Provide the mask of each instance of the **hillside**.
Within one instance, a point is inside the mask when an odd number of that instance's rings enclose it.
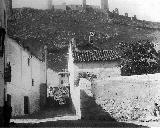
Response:
[[[154,36],[155,37],[153,33],[158,32],[159,34],[159,29],[154,29],[148,25],[152,22],[149,23],[136,20],[132,20],[123,16],[116,15],[110,12],[109,14],[110,18],[109,21],[106,14],[100,11],[89,8],[85,11],[71,10],[66,11],[56,10],[58,11],[50,10],[40,10],[28,8],[23,8],[21,9],[13,9],[13,13],[12,17],[8,21],[8,35],[17,41],[24,46],[28,46],[34,55],[41,58],[42,50],[43,47],[46,43],[48,47],[48,66],[56,71],[60,71],[66,67],[68,45],[72,37],[76,38],[77,43],[82,47],[86,45],[88,42],[90,32],[94,32],[94,37],[92,38],[94,46],[96,46],[100,49],[116,49],[117,44],[120,42],[130,42],[133,40],[146,39],[155,40]]]

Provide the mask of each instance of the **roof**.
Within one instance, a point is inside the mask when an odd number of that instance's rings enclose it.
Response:
[[[116,61],[120,59],[120,57],[116,51],[110,50],[91,50],[79,51],[75,51],[74,49],[73,53],[74,63],[87,62],[93,62],[108,61]]]
[[[58,75],[65,74],[69,74],[69,72],[59,72]]]
[[[44,60],[34,54],[33,53],[29,48],[30,47],[27,47],[23,45],[22,44],[11,37],[10,38],[7,34],[7,39],[10,43],[10,40],[12,43],[14,40],[15,45],[16,44],[24,50],[27,50],[25,51],[33,57],[37,59],[42,62],[44,62]],[[12,40],[13,41],[11,41],[11,40]]]

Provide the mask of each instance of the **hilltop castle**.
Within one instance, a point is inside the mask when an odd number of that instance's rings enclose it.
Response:
[[[109,10],[108,1],[109,0],[101,0],[100,8],[103,10]],[[82,0],[82,4],[83,8],[85,8],[87,4],[87,1],[86,0]]]
[[[100,5],[97,6],[96,5],[88,5],[94,8],[96,7],[96,8],[98,8],[103,10],[109,10],[109,6],[108,6],[108,0],[100,0]],[[86,6],[88,6],[87,4],[87,0],[82,0],[80,5],[78,4],[78,5],[72,5],[72,7],[71,7],[73,10],[76,9],[76,10],[79,9],[79,6],[81,6],[84,9],[86,8]],[[52,7],[52,5],[56,6],[56,8],[61,5],[54,5],[54,3],[52,3],[52,0],[48,0],[48,9],[50,9]],[[77,6],[77,9],[76,9],[76,6]],[[73,6],[75,6],[74,8]],[[66,4],[65,5],[67,6]],[[71,5],[68,5],[71,6]],[[65,2],[66,3],[66,2]],[[64,5],[64,4],[63,4]],[[61,9],[61,8],[60,9]]]

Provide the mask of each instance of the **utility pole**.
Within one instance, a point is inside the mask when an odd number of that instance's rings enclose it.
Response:
[[[46,82],[46,86],[47,84],[47,46],[45,44],[44,48],[45,54],[45,72]]]

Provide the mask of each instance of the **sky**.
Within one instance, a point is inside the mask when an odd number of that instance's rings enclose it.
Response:
[[[160,22],[160,0],[109,0],[109,10],[111,11],[116,8],[118,8],[120,13],[120,14],[124,14],[124,13],[128,12],[129,16],[137,15],[137,18],[143,20],[153,21],[156,22]],[[27,7],[31,6],[31,7],[43,9],[47,8],[48,4],[47,3],[48,0],[13,0],[13,7]],[[66,1],[67,4],[79,4],[83,3],[81,2],[82,0],[53,0],[53,4],[60,4],[65,2]],[[87,4],[100,5],[100,0],[87,0]]]

